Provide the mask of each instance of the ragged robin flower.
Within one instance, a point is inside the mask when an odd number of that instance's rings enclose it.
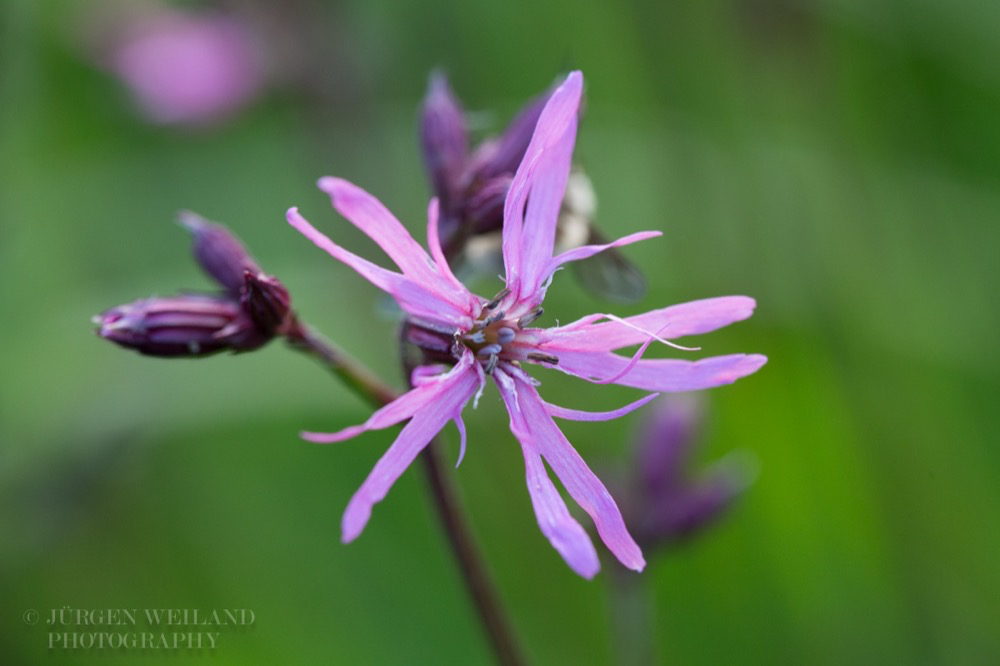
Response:
[[[332,434],[304,433],[304,439],[319,443],[339,442],[366,431],[408,422],[350,501],[342,519],[342,540],[349,543],[363,531],[374,507],[426,445],[450,420],[455,422],[461,436],[459,461],[465,452],[466,438],[462,412],[468,402],[477,400],[489,379],[496,385],[509,413],[511,431],[520,443],[526,466],[527,485],[540,529],[575,572],[590,579],[599,569],[598,557],[588,534],[571,514],[545,469],[544,459],[574,501],[592,518],[600,538],[624,566],[640,571],[646,563],[612,496],[567,440],[552,418],[593,421],[617,418],[641,406],[662,391],[690,391],[728,384],[757,370],[767,361],[762,355],[735,354],[697,360],[640,358],[654,340],[675,347],[671,339],[708,332],[751,316],[755,302],[742,296],[709,299],[669,307],[626,318],[597,313],[557,328],[535,328],[548,284],[558,267],[614,247],[658,236],[658,232],[639,232],[609,244],[584,246],[553,256],[555,226],[569,175],[583,79],[574,71],[548,99],[505,199],[503,231],[505,287],[490,300],[473,294],[453,275],[440,245],[437,200],[428,206],[428,254],[376,198],[346,181],[325,177],[318,182],[341,214],[379,244],[401,271],[386,270],[340,247],[316,229],[292,207],[287,220],[315,244],[391,295],[405,312],[415,341],[444,362],[418,366],[411,375],[412,390],[375,412],[365,423]],[[525,371],[533,363],[599,384],[614,383],[655,392],[625,407],[600,414],[551,405],[539,396],[539,383]],[[618,355],[614,350],[641,345],[631,358]]]

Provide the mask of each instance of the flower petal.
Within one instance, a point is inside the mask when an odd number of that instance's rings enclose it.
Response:
[[[347,181],[329,176],[319,179],[318,186],[329,195],[335,209],[378,244],[397,265],[405,276],[429,289],[442,299],[463,308],[469,300],[464,296],[468,293],[464,287],[456,288],[455,283],[449,281],[440,268],[406,229],[378,199],[363,189]]]
[[[459,362],[450,371],[435,378],[422,377],[420,385],[405,393],[395,400],[374,412],[363,424],[352,426],[333,433],[325,433],[305,432],[301,433],[302,438],[313,443],[324,444],[339,442],[352,438],[363,432],[387,428],[409,418],[436,400],[440,399],[442,393],[453,390],[453,384],[461,380],[461,375],[469,371],[475,361],[472,352],[467,352]]]
[[[709,332],[750,317],[756,305],[754,299],[743,296],[730,296],[700,300],[671,306],[624,319],[627,324],[614,321],[594,324],[591,316],[561,327],[549,329],[545,332],[548,340],[539,344],[540,351],[549,352],[561,357],[564,351],[609,351],[644,342],[649,336],[642,331],[659,331],[659,336],[668,339],[672,339]]]
[[[522,299],[534,297],[548,276],[543,274],[552,256],[558,214],[565,191],[576,134],[577,119],[583,80],[580,72],[575,71],[553,92],[540,116],[530,143],[512,182],[505,205],[503,235],[503,251],[508,287],[515,291]]]
[[[441,322],[453,328],[470,326],[472,322],[467,310],[445,299],[438,293],[404,276],[376,265],[342,248],[316,229],[293,207],[287,211],[288,222],[311,241],[336,259],[348,265],[377,287],[393,296],[403,310],[413,316],[429,322]]]
[[[455,416],[453,420],[460,436],[460,446],[459,455],[456,464],[456,469],[459,467],[465,455],[467,442],[467,434],[465,425],[460,413]]]
[[[550,90],[546,90],[525,104],[504,131],[500,137],[483,142],[476,150],[471,160],[470,173],[467,177],[470,182],[480,182],[515,172],[525,153],[530,142],[539,117],[551,94]]]
[[[517,393],[513,378],[501,369],[493,374],[510,415],[512,430],[521,442],[526,468],[526,479],[537,521],[542,532],[574,572],[588,579],[592,578],[600,569],[599,561],[590,538],[580,524],[571,516],[565,503],[546,472],[542,459],[527,437],[522,437],[516,433],[529,431],[518,406]]]
[[[602,540],[623,565],[634,570],[643,570],[645,563],[641,551],[629,533],[617,505],[603,484],[590,469],[571,445],[546,411],[545,405],[532,384],[517,374],[507,378],[513,383],[514,390],[504,390],[504,384],[498,383],[511,417],[511,430],[523,445],[539,453],[550,466],[570,495],[592,518]],[[507,375],[503,369],[498,369],[493,375]]]
[[[345,180],[332,177],[323,177],[318,182],[318,187],[329,195],[335,209],[349,221],[376,242],[399,267],[404,275],[422,281],[433,271],[430,257],[405,228],[379,200],[363,189]],[[433,281],[436,276],[430,275],[426,281]]]
[[[591,579],[600,569],[599,559],[590,538],[584,529],[571,515],[564,501],[545,470],[541,457],[530,446],[521,443],[526,467],[526,479],[537,521],[541,531],[574,572],[587,579]]]
[[[562,407],[543,401],[546,412],[553,417],[578,421],[603,421],[617,419],[640,408],[659,396],[659,393],[652,393],[619,409],[603,412],[593,412],[577,410]]]
[[[598,245],[585,245],[568,250],[551,259],[545,273],[550,275],[560,266],[568,262],[577,261],[588,258],[605,250],[626,245],[661,236],[663,232],[655,231],[644,231],[631,234],[609,243]]]
[[[439,226],[439,218],[440,206],[438,198],[432,198],[428,206],[428,224],[427,233],[429,249],[433,258],[445,279],[451,283],[459,291],[468,294],[467,300],[470,304],[478,301],[464,286],[453,273],[447,261],[440,243]]]
[[[557,221],[565,192],[574,148],[577,123],[575,113],[571,118],[562,138],[542,155],[536,165],[525,212],[524,224],[526,229],[522,237],[520,266],[521,274],[521,296],[526,298],[539,291],[552,273],[549,269],[553,255]]]
[[[384,498],[395,481],[446,423],[457,416],[480,384],[478,374],[469,367],[441,384],[436,399],[417,410],[391,446],[377,463],[363,484],[350,500],[342,520],[342,540],[345,544],[355,539],[363,529],[370,517],[373,506]]]
[[[641,360],[628,372],[615,380],[616,384],[654,391],[670,392],[700,390],[731,383],[758,370],[768,361],[765,356],[754,354],[736,354],[706,358],[696,361],[673,359],[659,359]],[[602,382],[609,376],[617,374],[633,361],[611,352],[563,352],[559,353],[559,362],[553,368],[589,381]]]

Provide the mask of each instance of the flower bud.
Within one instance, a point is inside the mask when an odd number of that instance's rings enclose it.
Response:
[[[753,468],[754,464],[737,458],[725,459],[716,464],[700,477],[688,483],[682,492],[660,494],[649,507],[647,519],[643,526],[644,532],[652,537],[654,541],[678,542],[713,523],[749,485],[752,475],[748,470]]]
[[[260,273],[254,273],[248,270],[244,275],[244,287],[240,297],[240,304],[244,311],[257,326],[263,335],[271,336],[280,331],[287,323],[291,312],[289,292],[277,278]]]
[[[182,211],[179,215],[179,222],[191,232],[194,238],[193,252],[196,259],[206,273],[218,282],[233,297],[239,297],[244,287],[244,274],[248,271],[257,274],[261,272],[259,267],[235,235],[222,225],[211,222],[190,211]]]
[[[503,216],[505,200],[513,178],[509,175],[497,177],[485,182],[467,201],[465,207],[465,218],[471,226],[474,234],[481,234],[501,230],[503,223]]]
[[[631,518],[639,539],[650,545],[679,542],[713,523],[751,483],[755,475],[755,463],[748,453],[736,451],[701,473],[691,472],[689,462],[700,438],[704,411],[701,399],[694,394],[675,394],[657,401],[638,438],[633,486],[635,500],[631,508]]]
[[[146,355],[165,357],[200,357],[227,350],[238,352],[253,350],[265,344],[271,337],[260,332],[254,322],[237,303],[226,297],[186,294],[174,297],[144,299],[113,308],[94,318],[94,323],[99,325],[98,335],[119,345]]]
[[[522,160],[533,135],[538,120],[551,94],[549,90],[525,104],[500,137],[483,143],[477,150],[472,160],[470,181],[487,180],[502,175],[515,173]]]
[[[457,194],[458,183],[468,150],[468,136],[463,109],[451,90],[445,75],[436,71],[431,76],[427,93],[424,99],[421,112],[420,131],[424,158],[432,184],[433,189],[441,199],[442,208],[449,208],[453,197]]]
[[[694,394],[677,394],[657,400],[654,404],[640,431],[637,447],[637,472],[642,483],[642,488],[648,497],[669,491],[681,477],[686,463],[696,443],[700,437],[704,418],[704,402]]]

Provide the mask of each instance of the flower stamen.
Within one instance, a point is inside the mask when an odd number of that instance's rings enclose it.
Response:
[[[531,352],[527,354],[527,359],[532,361],[554,365],[558,364],[559,360],[556,356],[550,354],[539,352]]]
[[[484,310],[492,310],[496,308],[511,292],[509,288],[505,288],[501,290],[493,300],[484,305]]]
[[[492,343],[483,347],[477,352],[477,356],[482,358],[486,358],[490,356],[495,356],[503,351],[503,348],[500,344]]]
[[[484,332],[481,330],[477,330],[467,335],[463,338],[463,341],[468,342],[475,344],[485,344],[486,341]]]
[[[488,327],[504,318],[507,312],[501,310],[497,312],[488,318],[482,323],[482,327]]]
[[[519,328],[524,328],[542,316],[544,311],[542,307],[537,307],[519,319],[517,323]]]
[[[504,345],[510,342],[515,338],[516,334],[515,330],[509,327],[503,326],[497,330],[497,340],[500,345]]]
[[[488,362],[483,371],[488,375],[492,375],[499,361],[499,358],[497,354],[490,355],[490,357]]]

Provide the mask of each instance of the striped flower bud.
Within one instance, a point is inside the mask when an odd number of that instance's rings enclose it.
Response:
[[[262,333],[254,322],[237,303],[228,298],[204,295],[185,294],[173,297],[143,299],[113,308],[94,318],[94,323],[99,326],[98,335],[119,345],[146,355],[164,357],[200,357],[223,351],[243,352],[255,349],[266,343],[271,337]]]

